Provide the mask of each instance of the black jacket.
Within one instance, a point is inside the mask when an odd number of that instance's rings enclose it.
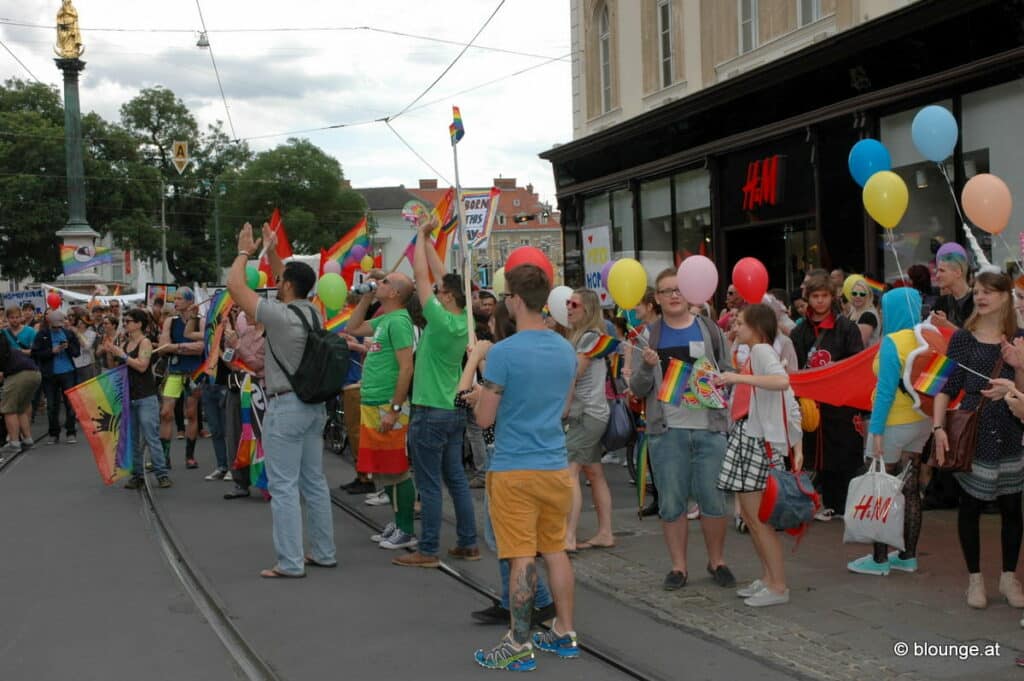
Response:
[[[41,326],[36,334],[31,353],[32,358],[38,366],[43,376],[53,375],[53,367],[55,355],[52,348],[52,335],[50,326]],[[78,357],[80,353],[80,345],[76,334],[73,330],[65,328],[64,331],[67,338],[68,348],[65,352],[72,358]]]

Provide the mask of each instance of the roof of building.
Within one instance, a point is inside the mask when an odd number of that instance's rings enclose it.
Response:
[[[358,188],[354,190],[358,192],[366,199],[369,210],[401,210],[407,202],[417,198],[406,189],[403,184],[398,186],[385,187]]]

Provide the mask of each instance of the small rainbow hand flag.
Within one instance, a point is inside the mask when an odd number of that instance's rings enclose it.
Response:
[[[611,378],[615,379],[621,377],[623,355],[614,352],[609,359],[609,371]]]
[[[657,397],[659,401],[681,407],[684,393],[687,389],[689,378],[693,370],[693,365],[672,357],[664,376]]]
[[[606,357],[615,352],[620,344],[619,340],[609,335],[603,334],[599,334],[593,344],[586,350],[580,353],[585,357],[591,359],[598,359]]]
[[[336,334],[339,334],[345,331],[348,322],[352,314],[354,307],[347,307],[347,308],[325,322],[324,327],[326,331]]]
[[[453,121],[449,127],[453,147],[464,137],[464,129],[460,111],[458,107],[453,106]]]
[[[881,282],[871,279],[867,277],[864,277],[864,281],[869,288],[874,294],[876,298],[880,297],[884,293],[885,289],[885,284]]]
[[[914,382],[913,387],[916,391],[933,397],[939,393],[957,369],[958,364],[945,355],[937,354],[930,364],[926,367]]]

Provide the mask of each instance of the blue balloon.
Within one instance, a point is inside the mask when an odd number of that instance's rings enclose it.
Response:
[[[874,139],[869,138],[858,141],[851,149],[848,160],[849,171],[857,184],[863,187],[871,176],[877,172],[885,170],[891,170],[892,164],[890,153],[882,143]]]
[[[937,163],[944,161],[953,153],[958,137],[958,127],[955,119],[951,113],[943,107],[935,105],[929,105],[918,112],[913,121],[912,128],[912,138],[916,148],[927,159]]]

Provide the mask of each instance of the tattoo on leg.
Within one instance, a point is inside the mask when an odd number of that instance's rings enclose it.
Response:
[[[522,645],[528,642],[531,626],[531,622],[537,578],[535,562],[530,562],[518,576],[512,596],[512,620],[513,624],[512,635],[516,644]]]

